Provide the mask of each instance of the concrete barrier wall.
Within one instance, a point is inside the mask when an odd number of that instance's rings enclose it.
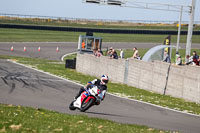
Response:
[[[128,85],[147,90],[163,94],[166,83],[167,83],[166,94],[172,96],[182,98],[191,101],[200,103],[200,77],[199,75],[200,71],[200,67],[190,66],[179,66],[171,65],[167,63],[156,61],[152,63],[140,61],[140,60],[129,59],[129,60],[122,59],[114,60],[116,59],[111,59],[107,57],[96,57],[92,55],[86,54],[77,54],[77,60],[76,67],[77,71],[86,74],[93,76],[99,77],[103,74],[107,74],[109,76],[111,81],[115,82],[124,83]],[[166,79],[168,72],[169,69],[168,82]]]
[[[166,82],[166,76],[169,66],[169,64],[168,63],[158,62],[151,63],[145,62],[138,60],[129,60],[128,80],[128,82],[127,84],[135,87],[147,90],[152,91],[163,94]]]
[[[109,75],[109,78],[112,80],[110,81],[122,83],[124,82],[124,74],[125,60],[123,59],[119,59],[117,60],[111,59],[107,57],[96,57],[92,55],[86,54],[78,54],[77,56],[77,60],[76,69],[77,71],[82,73],[89,74],[89,75],[99,77],[104,74]]]
[[[200,72],[200,68],[197,66],[176,66],[172,65],[170,70],[168,84],[166,94],[173,96],[178,97],[191,101],[200,103],[200,78],[199,74]]]

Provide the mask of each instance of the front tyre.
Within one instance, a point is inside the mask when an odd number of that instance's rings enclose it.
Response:
[[[71,110],[75,110],[76,108],[73,106],[74,102],[73,100],[72,102],[69,106],[70,111]]]
[[[89,98],[85,98],[82,103],[80,110],[82,112],[84,112],[90,108],[93,104],[95,100],[92,98],[90,98],[85,104],[85,101]]]

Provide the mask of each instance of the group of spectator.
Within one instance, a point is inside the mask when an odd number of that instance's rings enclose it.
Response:
[[[108,56],[113,59],[115,59],[122,58],[120,59],[124,58],[124,53],[123,49],[120,49],[120,53],[119,57],[116,51],[116,50],[111,47],[108,51],[107,53],[107,57]],[[131,56],[135,59],[141,59],[140,55],[139,57],[139,52],[137,48],[135,46],[133,49],[133,56]]]
[[[108,56],[113,59],[118,59],[118,55],[115,49],[111,47],[107,52],[107,56]]]
[[[107,54],[108,57],[112,59],[115,59],[122,58],[120,59],[124,58],[124,53],[123,49],[120,49],[119,57],[116,51],[113,47],[110,47],[106,54]],[[132,58],[137,59],[141,59],[140,55],[139,57],[139,52],[137,48],[135,46],[133,49],[133,54]],[[98,49],[94,49],[93,52],[94,55],[98,57],[102,56],[103,54],[103,53],[100,49],[96,50]]]
[[[188,55],[186,56],[185,65],[195,65],[200,66],[200,58],[195,50],[194,52],[193,50],[193,55],[191,56]],[[175,62],[176,60],[176,65],[183,65],[184,64],[180,55],[179,52],[176,52],[176,58]],[[164,57],[163,62],[166,62],[171,63],[171,61],[167,51],[164,52]]]
[[[118,55],[116,51],[116,50],[111,47],[107,52],[107,56],[109,56],[109,57],[114,59],[118,59]],[[103,51],[102,53],[101,49],[94,49],[93,52],[94,55],[98,57],[101,57],[103,55]]]
[[[186,58],[185,64],[188,65],[195,65],[199,66],[200,64],[200,59],[196,51],[193,51],[193,55],[191,56],[187,55]]]
[[[187,55],[186,58],[185,63],[183,63],[182,59],[179,53],[180,52],[176,52],[176,65],[184,65],[182,64],[189,65],[195,65],[200,66],[200,58],[195,50],[194,52],[193,50],[193,55],[191,56]],[[108,57],[112,59],[124,58],[124,53],[123,49],[120,49],[120,53],[119,57],[116,51],[113,47],[110,47],[106,54],[107,54]],[[132,58],[140,60],[141,59],[141,55],[140,57],[139,52],[137,48],[135,46],[133,49],[133,54]],[[164,51],[164,55],[163,62],[166,62],[171,63],[171,60],[169,55],[167,51]],[[103,51],[102,53],[101,49],[94,49],[93,52],[94,55],[98,57],[102,56],[103,55]]]
[[[98,57],[99,57],[103,55],[103,51],[102,53],[101,49],[94,49],[93,52],[94,55]]]

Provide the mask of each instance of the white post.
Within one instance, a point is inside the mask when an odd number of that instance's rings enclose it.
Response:
[[[182,14],[183,6],[181,6],[180,13],[180,17],[178,30],[177,43],[176,48],[176,52],[180,51],[179,50],[180,38],[181,30],[182,18]]]
[[[192,0],[192,2],[190,14],[190,19],[188,29],[187,41],[186,48],[186,57],[188,54],[189,56],[191,51],[192,37],[193,31],[194,17],[195,8],[196,0]]]

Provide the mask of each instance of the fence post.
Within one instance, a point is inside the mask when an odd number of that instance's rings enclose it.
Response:
[[[124,77],[124,82],[123,80],[124,84],[126,84],[128,83],[128,74],[129,60],[127,59],[125,60],[125,64]]]
[[[165,95],[166,94],[166,90],[167,88],[169,75],[171,66],[171,64],[170,62],[166,76],[166,83],[164,89],[163,95]]]

